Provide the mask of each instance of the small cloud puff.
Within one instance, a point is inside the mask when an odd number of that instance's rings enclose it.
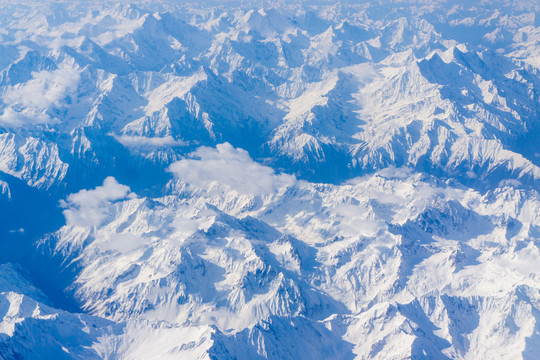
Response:
[[[129,187],[118,183],[114,177],[107,177],[104,181],[103,185],[91,190],[82,190],[67,197],[66,201],[61,201],[61,206],[66,208],[63,212],[68,225],[77,226],[93,226],[98,225],[106,216],[107,207],[114,201],[128,198],[132,198],[136,195],[132,194]]]
[[[182,140],[177,140],[172,137],[173,136],[157,137],[131,136],[127,135],[120,135],[122,136],[112,135],[116,140],[124,146],[130,148],[146,148],[169,147],[178,147],[185,146],[190,145]]]
[[[189,155],[188,159],[181,160],[171,165],[168,170],[177,178],[190,184],[201,187],[206,187],[213,183],[223,184],[240,193],[251,195],[259,195],[270,194],[282,187],[292,185],[296,180],[294,176],[283,174],[276,174],[273,169],[262,165],[252,160],[246,150],[234,148],[229,142],[215,146],[217,148],[201,147]]]
[[[514,187],[518,187],[522,186],[522,184],[519,180],[515,179],[504,179],[499,182],[498,187],[507,187],[505,186]]]

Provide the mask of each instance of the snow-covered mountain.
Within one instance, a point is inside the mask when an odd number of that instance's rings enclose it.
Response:
[[[167,1],[133,2],[0,2],[0,359],[537,359],[540,347],[540,5],[531,0],[498,0],[490,3],[453,1],[411,2],[208,2],[200,5]]]

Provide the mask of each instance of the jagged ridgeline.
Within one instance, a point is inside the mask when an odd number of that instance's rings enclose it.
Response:
[[[343,1],[261,2],[251,1],[190,3],[174,1],[120,2],[0,1],[0,359],[536,359],[540,351],[540,7],[537,1]]]

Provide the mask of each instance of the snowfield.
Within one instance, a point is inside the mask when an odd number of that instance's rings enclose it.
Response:
[[[540,5],[532,0],[401,2],[213,2],[199,4],[171,1],[105,2],[0,1],[0,359],[300,359],[538,359],[540,343]]]

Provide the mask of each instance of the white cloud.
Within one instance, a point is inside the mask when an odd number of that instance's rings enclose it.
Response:
[[[57,70],[36,72],[33,73],[33,78],[24,84],[19,84],[11,88],[4,94],[3,99],[6,104],[13,105],[22,105],[26,107],[30,107],[43,109],[48,108],[51,104],[59,105],[61,100],[63,99],[67,92],[74,91],[76,88],[80,78],[80,74],[75,68],[68,66],[62,64]]]
[[[227,143],[216,145],[216,148],[202,147],[190,154],[190,158],[181,160],[171,165],[169,169],[178,179],[199,187],[206,187],[213,183],[223,184],[240,193],[254,195],[270,194],[280,187],[292,185],[296,180],[294,176],[283,174],[275,174],[274,170],[253,161],[245,150],[235,148]]]
[[[503,187],[507,186],[514,187],[518,187],[522,186],[522,184],[519,180],[515,179],[504,179],[506,180],[501,180],[498,185],[498,187]]]
[[[466,176],[471,179],[473,179],[477,177],[476,173],[473,171],[470,170],[466,172]]]
[[[0,123],[13,126],[33,125],[41,123],[51,123],[55,121],[46,114],[47,110],[54,106],[57,107],[63,106],[63,99],[70,93],[75,91],[80,79],[80,74],[77,69],[66,65],[62,65],[59,69],[52,71],[48,71],[34,72],[32,79],[23,84],[18,84],[7,89],[2,97],[3,102],[7,106],[4,111],[0,116]]]
[[[413,175],[413,170],[410,168],[405,166],[403,167],[398,167],[390,166],[388,167],[380,170],[376,173],[386,178],[393,179],[404,179]]]
[[[113,135],[115,139],[119,142],[124,146],[130,148],[138,148],[171,147],[186,146],[189,144],[180,140],[175,140],[172,136],[158,137],[131,136],[127,135],[120,135],[122,136]]]
[[[45,124],[52,124],[57,122],[44,113],[33,109],[24,108],[20,109],[15,109],[12,107],[8,107],[0,116],[0,123],[9,126],[18,127],[26,125]]]
[[[98,225],[106,216],[107,207],[114,201],[134,197],[134,194],[130,193],[129,187],[118,183],[113,177],[107,177],[104,181],[103,185],[91,190],[82,190],[67,197],[66,201],[62,201],[61,205],[66,208],[63,212],[68,225],[79,226],[91,226]]]
[[[146,244],[147,240],[143,237],[128,233],[119,233],[115,234],[109,238],[102,238],[97,241],[93,242],[90,246],[98,248],[102,252],[110,251],[114,251],[122,253],[127,253],[132,251],[138,249]]]

